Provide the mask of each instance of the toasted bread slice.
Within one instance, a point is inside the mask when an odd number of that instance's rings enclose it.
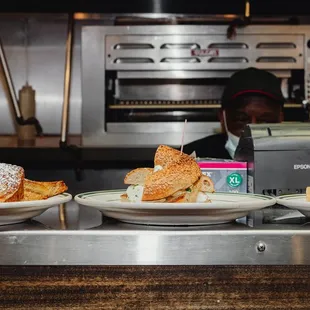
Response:
[[[38,200],[48,199],[47,198],[55,196],[64,192],[69,188],[66,185],[63,181],[43,182],[34,181],[26,179],[24,181],[24,196],[23,200],[25,201]]]
[[[154,158],[154,165],[157,166],[161,166],[164,168],[171,164],[173,162],[177,161],[182,154],[180,151],[173,148],[169,147],[165,145],[160,145],[157,149]],[[186,156],[187,156],[187,154],[183,154]]]
[[[157,200],[165,198],[170,196],[178,191],[186,189],[196,182],[202,175],[200,168],[194,159],[187,155],[183,156],[179,156],[176,161],[172,162],[163,169],[156,172],[148,175],[145,180],[142,201]]]
[[[143,185],[145,182],[146,177],[153,172],[153,169],[151,168],[138,168],[131,171],[125,176],[124,183],[130,185]]]
[[[22,167],[14,165],[4,163],[0,163],[0,202],[13,202],[20,201],[24,196],[24,170]]]

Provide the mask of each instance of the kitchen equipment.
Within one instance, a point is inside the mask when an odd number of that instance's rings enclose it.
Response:
[[[310,174],[310,127],[309,123],[298,124],[255,124],[247,125],[240,139],[235,156],[236,160],[246,161],[248,164],[248,192],[253,193],[279,196],[285,194],[305,193],[306,187],[309,186]]]
[[[305,108],[309,95],[309,61],[310,31],[308,26],[252,25],[236,30],[236,36],[232,39],[227,39],[227,26],[165,25],[131,26],[88,26],[82,27],[82,146],[93,147],[140,147],[144,146],[155,147],[159,144],[167,144],[179,148],[184,119],[187,119],[185,144],[208,135],[220,129],[217,116],[220,106],[220,99],[226,82],[234,72],[251,66],[271,71],[280,79],[287,102],[285,106],[285,119],[289,121],[302,121],[309,118]]]

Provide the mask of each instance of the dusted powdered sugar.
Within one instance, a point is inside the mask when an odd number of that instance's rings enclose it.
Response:
[[[4,163],[0,163],[0,192],[6,192],[14,190],[19,186],[22,170],[22,168],[18,166]]]

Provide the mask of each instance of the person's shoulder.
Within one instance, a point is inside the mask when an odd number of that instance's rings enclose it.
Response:
[[[185,145],[183,149],[184,153],[190,154],[194,152],[195,150],[196,156],[200,157],[223,156],[226,152],[225,147],[226,139],[227,139],[225,134],[214,134],[192,142],[186,145]]]
[[[218,133],[220,134],[216,134],[208,136],[200,140],[203,140],[203,142],[211,143],[215,142],[219,143],[223,144],[221,143],[225,144],[227,139],[226,135],[222,133]],[[197,141],[199,141],[198,139]]]

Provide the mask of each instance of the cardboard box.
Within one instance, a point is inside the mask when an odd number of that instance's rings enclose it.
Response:
[[[231,160],[218,159],[208,158],[196,158],[196,160],[201,169],[202,173],[210,177],[213,181],[215,186],[215,191],[219,192],[247,193],[247,162],[239,162]]]

